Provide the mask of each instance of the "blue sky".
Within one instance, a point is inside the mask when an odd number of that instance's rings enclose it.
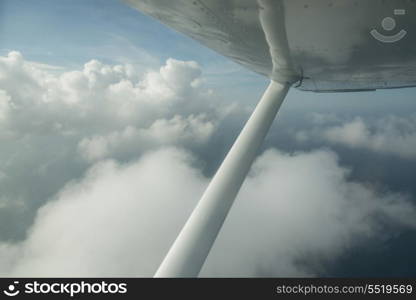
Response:
[[[247,71],[189,38],[170,29],[118,0],[55,1],[43,0],[34,2],[6,0],[1,3],[2,25],[0,29],[1,53],[6,53],[11,50],[21,51],[27,59],[70,68],[78,68],[91,59],[98,59],[106,63],[130,63],[147,67],[157,67],[169,57],[181,60],[196,60],[204,69],[205,75],[211,78],[213,82],[220,84],[225,78],[231,88],[238,84],[246,93],[247,85],[252,89],[262,90],[266,83],[262,77]]]
[[[181,60],[195,60],[202,66],[204,74],[208,79],[208,84],[220,90],[225,96],[238,97],[249,103],[255,103],[267,84],[267,79],[247,70],[187,37],[168,28],[162,24],[130,7],[120,0],[62,0],[58,1],[48,0],[33,1],[15,0],[5,0],[1,2],[0,55],[12,50],[22,51],[26,59],[71,69],[78,68],[91,59],[97,59],[106,63],[131,63],[139,67],[154,68],[159,66],[169,57]],[[301,108],[312,103],[319,109],[326,110],[328,106],[335,110],[341,109],[383,111],[387,108],[403,112],[412,108],[414,89],[403,90],[388,90],[374,93],[318,94],[292,91],[293,96],[289,96],[289,108]],[[337,102],[335,106],[331,107],[333,102]]]

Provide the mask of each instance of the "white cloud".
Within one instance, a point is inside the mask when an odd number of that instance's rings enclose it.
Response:
[[[78,143],[78,148],[82,156],[89,161],[106,158],[112,154],[113,156],[117,153],[126,153],[130,149],[141,150],[140,152],[163,145],[176,145],[181,146],[201,144],[206,142],[211,135],[215,127],[212,121],[206,119],[205,115],[201,114],[197,116],[191,115],[185,118],[176,114],[171,120],[162,119],[158,119],[148,128],[139,129],[135,127],[129,126],[121,131],[115,131],[105,135],[97,135],[90,138],[85,138]]]
[[[367,127],[361,118],[357,118],[352,121],[341,126],[334,127],[326,129],[323,133],[324,138],[331,142],[338,143],[342,143],[348,146],[353,147],[365,147],[368,145],[371,134]]]
[[[357,117],[352,120],[346,121],[334,118],[332,115],[327,118],[320,116],[318,119],[314,118],[314,123],[318,126],[309,130],[302,130],[297,132],[295,137],[298,141],[303,142],[316,139],[324,140],[333,144],[338,144],[353,148],[359,148],[371,150],[376,152],[394,155],[409,159],[416,159],[416,115],[412,115],[407,117],[402,117],[391,115],[375,120]]]
[[[78,70],[60,70],[25,60],[19,52],[11,52],[0,60],[0,151],[0,222],[7,220],[7,226],[0,226],[0,274],[12,276],[151,276],[197,201],[208,181],[196,167],[208,162],[195,162],[189,152],[165,148],[175,146],[188,149],[206,144],[225,116],[238,109],[236,105],[219,105],[213,92],[206,89],[197,63],[170,59],[157,70],[137,70],[128,64],[110,66],[94,59]],[[370,239],[383,234],[383,226],[415,227],[415,210],[406,196],[390,193],[378,194],[369,187],[348,180],[348,171],[340,167],[333,153],[322,151],[289,155],[270,150],[260,158],[241,192],[203,271],[203,275],[277,275],[282,276],[311,274],[320,271],[303,268],[296,262],[304,257],[315,258],[319,262],[337,257],[362,239]],[[327,126],[323,139],[333,138],[332,142],[349,141],[350,147],[361,147],[376,136],[374,128],[390,137],[412,135],[413,121],[392,118],[382,126],[371,127],[362,120],[344,128],[337,123],[338,119],[317,117],[319,126]],[[29,230],[16,238],[17,227]],[[306,141],[312,134],[307,130],[302,136]],[[34,225],[29,213],[36,214]]]
[[[18,246],[2,244],[0,248],[1,253],[0,257],[9,257],[9,271],[3,264],[0,268],[2,274],[29,275],[37,276],[44,274],[59,276],[92,276],[100,274],[115,275],[129,274],[129,276],[150,274],[158,262],[195,202],[195,195],[200,194],[205,183],[198,172],[187,166],[190,157],[181,151],[171,150],[148,155],[138,162],[126,166],[120,165],[113,161],[102,162],[90,169],[82,181],[70,184],[58,194],[56,201],[49,202],[39,210],[35,223],[30,231],[28,239]]]
[[[201,70],[197,63],[192,61],[188,62],[180,61],[172,59],[168,59],[165,66],[160,69],[160,74],[165,81],[168,82],[170,87],[175,90],[183,90],[180,92],[185,92],[189,91],[193,87],[197,87],[199,82],[200,82]]]
[[[11,110],[11,106],[10,102],[11,98],[7,93],[6,91],[2,90],[0,90],[0,124],[2,124],[6,122],[9,116],[10,110]]]
[[[101,162],[91,168],[83,179],[68,185],[51,201],[41,208],[26,240],[16,244],[0,244],[0,257],[9,258],[0,265],[1,275],[16,276],[151,276],[157,267],[191,211],[208,181],[193,166],[191,155],[173,148],[155,152],[127,165],[120,165],[113,161]],[[347,180],[348,170],[339,167],[335,154],[323,151],[290,155],[271,150],[259,157],[250,176],[238,197],[203,271],[202,276],[289,276],[310,275],[321,270],[311,270],[298,265],[297,261],[305,257],[321,262],[333,260],[360,241],[386,234],[380,221],[416,229],[416,211],[405,196],[394,194],[377,194],[368,187]]]
[[[82,70],[67,71],[59,73],[51,72],[40,65],[32,62],[26,62],[20,52],[9,52],[8,57],[0,57],[0,86],[1,90],[0,113],[1,118],[10,113],[10,106],[14,106],[13,115],[8,126],[17,132],[24,122],[24,135],[34,131],[40,127],[47,127],[54,122],[58,122],[64,127],[79,128],[78,134],[83,134],[85,127],[89,127],[91,131],[103,131],[124,129],[128,126],[147,127],[157,119],[171,120],[175,115],[180,115],[185,119],[192,114],[197,118],[199,113],[209,113],[211,119],[215,119],[220,113],[213,102],[213,95],[201,85],[201,70],[197,63],[192,61],[187,62],[170,59],[158,71],[150,71],[140,74],[130,65],[107,65],[95,60],[86,63]]]
[[[67,181],[82,175],[91,163],[104,158],[114,158],[120,161],[135,160],[145,152],[162,146],[173,145],[189,148],[201,147],[211,136],[226,114],[233,109],[232,103],[219,106],[217,96],[203,85],[201,69],[196,62],[168,59],[165,64],[154,70],[138,69],[129,64],[111,65],[93,59],[78,70],[67,70],[48,67],[43,64],[26,60],[21,53],[13,51],[0,57],[0,172],[8,176],[0,184],[3,199],[8,199],[7,203],[16,202],[25,204],[15,210],[0,209],[0,219],[7,220],[4,216],[17,215],[7,222],[8,228],[0,224],[0,240],[10,238],[14,229],[27,226],[32,222],[34,211],[63,187]]]
[[[339,166],[336,155],[327,151],[315,151],[308,153],[297,153],[290,155],[273,150],[269,150],[259,157],[253,169],[252,175],[243,187],[238,200],[225,223],[224,230],[220,235],[217,244],[210,255],[204,274],[220,276],[300,276],[311,275],[321,272],[325,263],[335,261],[337,257],[357,244],[377,236],[389,236],[379,220],[386,220],[390,227],[394,225],[416,228],[416,209],[406,196],[392,193],[378,194],[368,186],[348,180],[349,171]],[[302,260],[311,263],[315,262],[314,270],[298,264]]]

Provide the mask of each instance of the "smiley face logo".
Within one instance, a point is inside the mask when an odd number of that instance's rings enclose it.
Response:
[[[5,295],[13,297],[14,296],[18,295],[20,292],[20,291],[16,289],[16,285],[20,282],[17,281],[14,281],[14,283],[9,285],[7,289],[3,291]]]
[[[401,30],[395,34],[391,35],[386,35],[381,33],[375,29],[374,29],[369,33],[377,40],[384,43],[394,43],[399,41],[405,37],[407,33],[404,29]],[[382,27],[386,32],[390,32],[396,28],[396,22],[394,18],[390,17],[385,17],[382,21],[381,23]],[[406,11],[403,9],[395,9],[394,11],[394,15],[405,15]]]

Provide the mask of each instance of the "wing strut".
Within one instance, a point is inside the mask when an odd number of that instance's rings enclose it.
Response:
[[[221,228],[226,217],[259,149],[291,85],[271,81],[257,106],[230,150],[189,218],[161,264],[154,277],[197,277]]]

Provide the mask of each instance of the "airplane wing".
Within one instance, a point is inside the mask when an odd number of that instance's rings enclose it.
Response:
[[[416,86],[416,20],[415,15],[416,1],[376,0],[357,1],[347,0],[330,1],[326,0],[126,0],[128,3],[172,28],[189,36],[210,48],[255,72],[279,82],[298,80],[297,88],[302,90],[328,92],[367,90]]]

